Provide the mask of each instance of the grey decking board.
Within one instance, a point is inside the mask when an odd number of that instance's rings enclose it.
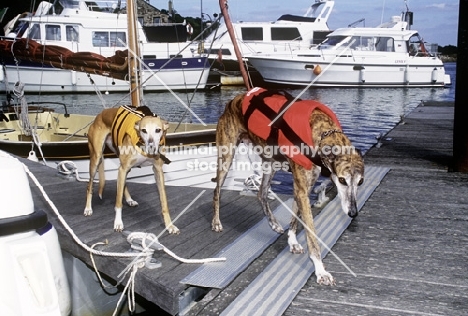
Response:
[[[213,191],[208,189],[176,223],[182,231],[179,236],[171,236],[165,233],[160,237],[160,242],[183,258],[204,258],[212,256],[227,245],[264,216],[255,197],[240,196],[239,192],[223,191],[221,201],[221,217],[225,230],[221,233],[211,232],[212,202]],[[55,170],[26,160],[22,160],[39,179],[44,188],[65,218],[85,243],[90,244],[108,239],[109,246],[98,248],[104,251],[125,252],[129,247],[122,234],[113,232],[113,225],[116,185],[115,181],[107,181],[102,200],[97,197],[97,185],[94,186],[93,206],[94,214],[88,218],[83,216],[87,183],[64,179],[57,176]],[[162,252],[158,252],[154,256],[164,264],[157,270],[141,270],[136,277],[136,292],[172,314],[178,313],[178,296],[186,287],[178,282],[199,265],[181,264]],[[160,214],[159,197],[154,184],[147,184],[130,183],[129,188],[133,198],[139,202],[139,206],[131,208],[124,204],[123,219],[126,230],[148,231],[157,235],[165,228]],[[90,263],[89,255],[72,240],[53,214],[35,186],[31,186],[37,207],[45,209],[49,215],[49,219],[57,229],[62,247],[83,261]],[[204,189],[166,186],[171,215],[173,219]],[[130,259],[114,259],[95,257],[98,267],[104,273],[115,279],[130,261]],[[273,202],[272,208],[279,203]]]
[[[424,107],[409,114],[405,120],[407,124],[397,126],[386,136],[394,138],[379,148],[373,148],[365,156],[366,163],[388,166],[392,168],[367,202],[360,214],[341,237],[333,249],[346,263],[357,270],[358,278],[353,278],[333,257],[327,257],[324,262],[339,280],[335,289],[317,286],[314,279],[310,278],[284,315],[306,315],[311,313],[319,315],[414,315],[420,314],[455,315],[465,315],[468,308],[468,284],[466,276],[468,269],[468,255],[466,251],[468,240],[468,175],[447,172],[452,150],[452,132],[453,120],[439,119],[453,117],[453,107]],[[448,160],[435,162],[431,158],[439,156]],[[428,152],[434,155],[424,156]]]

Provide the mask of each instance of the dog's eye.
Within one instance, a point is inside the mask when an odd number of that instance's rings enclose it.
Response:
[[[160,133],[161,131],[160,127],[159,129],[158,127],[155,131],[156,133]]]
[[[146,134],[147,132],[147,130],[146,129],[142,129],[141,131]]]
[[[341,177],[338,178],[338,179],[341,184],[346,185],[347,185],[345,178]]]
[[[361,186],[363,184],[364,180],[364,178],[361,178],[359,182],[358,181],[358,186]]]

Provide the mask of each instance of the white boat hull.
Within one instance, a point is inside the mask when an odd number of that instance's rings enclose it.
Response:
[[[69,93],[94,92],[97,90],[104,92],[128,92],[130,86],[128,81],[115,79],[109,77],[94,75],[89,76],[85,73],[69,70],[65,70],[53,68],[29,67],[18,67],[5,65],[6,74],[4,82],[12,88],[18,80],[24,84],[24,91],[28,93],[42,92],[49,93]],[[202,67],[204,59],[200,59],[200,68],[163,70],[157,72],[154,77],[150,71],[145,71],[143,75],[143,90],[148,91],[167,91],[167,87],[173,90],[194,89],[201,89],[205,88],[209,73],[209,68]]]
[[[268,56],[256,56],[248,59],[260,73],[266,82],[281,84],[303,86],[337,86],[362,87],[444,87],[447,83],[444,67],[437,57],[415,58],[404,56],[388,58],[372,58],[354,55],[345,57],[309,57],[285,56],[272,58]],[[318,65],[322,70],[314,72]]]

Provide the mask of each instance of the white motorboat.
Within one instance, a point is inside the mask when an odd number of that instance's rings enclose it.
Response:
[[[334,1],[324,0],[316,0],[302,17],[288,14],[283,15],[273,22],[240,22],[232,23],[240,51],[247,62],[247,59],[253,54],[258,53],[285,52],[290,50],[319,44],[330,31],[327,22],[334,5]],[[212,67],[222,71],[239,71],[239,64],[236,58],[233,44],[229,35],[225,24],[222,24],[219,29],[213,32],[207,37],[203,43],[203,52],[209,54],[210,63],[214,63]]]
[[[249,61],[261,75],[266,82],[278,84],[300,86],[387,87],[443,87],[450,84],[450,77],[445,72],[444,65],[435,52],[430,53],[418,31],[410,29],[413,13],[408,11],[399,16],[393,16],[390,22],[382,24],[376,27],[346,28],[340,28],[331,33],[327,37],[319,46],[306,49],[292,49],[288,52],[281,52],[259,53],[249,57]]]
[[[1,40],[9,48],[9,42],[21,39],[36,44],[40,47],[45,48],[52,46],[63,48],[75,53],[89,52],[108,58],[127,48],[128,39],[126,14],[114,13],[117,1],[106,1],[106,5],[114,3],[114,6],[99,7],[100,2],[90,2],[79,0],[56,0],[53,4],[46,2],[40,3],[34,15],[19,19],[13,31]],[[61,65],[47,63],[47,55],[43,60],[31,59],[21,56],[16,56],[7,50],[1,53],[4,70],[0,71],[0,81],[12,86],[19,81],[24,83],[26,92],[71,92],[118,91],[127,92],[129,88],[128,78],[116,79],[109,76],[90,76],[86,72],[60,69]],[[204,88],[207,82],[209,66],[206,57],[187,51],[180,51],[183,45],[179,43],[149,43],[141,25],[137,22],[140,54],[144,66],[142,74],[143,91],[192,89]]]

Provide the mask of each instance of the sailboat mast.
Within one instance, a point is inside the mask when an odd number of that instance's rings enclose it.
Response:
[[[138,43],[137,27],[137,23],[135,7],[133,0],[127,0],[127,14],[128,34],[129,60],[128,64],[130,84],[131,98],[131,104],[136,107],[140,105],[141,96],[142,92],[141,90],[140,63],[137,57],[141,55]]]
[[[237,42],[232,25],[232,23],[229,16],[227,8],[227,0],[219,0],[219,2],[220,8],[224,18],[227,29],[234,47],[234,50],[237,58],[244,83],[248,91],[252,88],[251,86],[241,53],[239,48]]]

